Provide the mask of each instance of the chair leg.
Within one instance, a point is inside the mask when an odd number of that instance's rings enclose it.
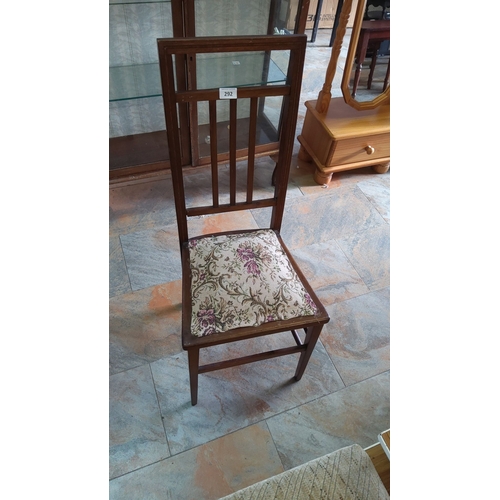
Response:
[[[386,74],[383,86],[383,91],[385,91],[388,85],[390,74],[390,59],[388,62]]]
[[[273,171],[272,178],[272,186],[275,186],[276,184],[276,178],[277,162]]]
[[[197,404],[198,390],[198,378],[199,356],[199,348],[188,350],[188,354],[189,374],[190,381],[191,401],[193,406]]]
[[[370,66],[370,69],[367,84],[367,89],[371,89],[372,82],[373,80],[374,72],[377,60],[377,50],[375,50],[373,54]]]
[[[304,343],[307,345],[306,349],[301,354],[298,363],[295,375],[295,380],[298,381],[301,379],[310,358],[314,349],[321,332],[323,325],[318,325],[307,329],[306,335]]]

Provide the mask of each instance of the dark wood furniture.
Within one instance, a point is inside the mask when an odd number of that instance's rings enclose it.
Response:
[[[155,175],[170,168],[170,157],[165,130],[109,138],[109,170],[110,182],[119,182],[139,176]],[[247,35],[273,34],[275,28],[285,28],[284,16],[294,26],[288,28],[295,33],[304,33],[309,5],[309,0],[299,0],[292,5],[284,0],[268,0],[269,16],[263,17],[257,32],[252,32],[256,28],[250,26],[246,19],[237,19],[237,32]],[[226,30],[234,30],[235,26],[230,26],[225,22],[204,25],[204,18],[198,19],[196,13],[200,3],[196,0],[158,0],[170,4],[172,23],[163,37],[192,37],[199,36],[199,30],[203,28],[205,36],[221,36]],[[203,149],[205,145],[203,139],[207,134],[203,127],[199,128],[196,110],[187,106],[179,111],[182,137],[182,165],[203,165],[206,161]],[[148,92],[133,99],[145,99],[161,96],[161,90],[158,72],[147,70],[133,78],[134,82],[142,82],[148,88]],[[273,139],[279,131],[274,130],[266,145],[260,143],[257,148],[257,154],[271,156],[277,153],[277,141]],[[185,65],[185,73],[179,83],[188,89],[188,72],[194,73],[197,69],[188,61]],[[147,47],[151,46],[151,40],[143,40],[139,39],[135,41],[139,47]],[[228,10],[233,8],[232,2],[227,0]],[[147,19],[137,26],[147,26]],[[237,156],[245,156],[245,151],[239,151]],[[137,10],[143,5],[147,8],[147,3],[139,3]],[[113,5],[121,0],[110,0]],[[149,65],[139,64],[139,69]],[[133,32],[134,26],[126,29]],[[262,119],[263,113],[258,117]],[[127,0],[123,0],[127,6]]]
[[[364,15],[364,20],[377,19],[390,19],[390,0],[367,0],[366,3]]]
[[[355,96],[358,87],[362,66],[367,54],[368,47],[371,46],[372,54],[369,74],[367,88],[370,89],[377,58],[378,49],[383,41],[390,39],[390,20],[367,20],[362,22],[361,28],[358,41],[356,53],[356,66],[352,90],[352,96]],[[386,77],[383,90],[387,88],[388,75]]]
[[[198,401],[198,374],[290,354],[300,354],[294,380],[300,380],[322,329],[329,317],[287,249],[279,234],[283,216],[298,108],[307,35],[285,36],[229,37],[181,39],[159,39],[158,43],[165,113],[182,264],[183,307],[182,312],[182,344],[188,355],[191,397],[192,406]],[[316,312],[308,315],[275,320],[267,316],[264,323],[220,331],[215,309],[203,311],[211,316],[206,322],[212,329],[208,335],[195,336],[192,329],[197,315],[191,288],[206,283],[194,262],[198,246],[211,245],[219,237],[230,239],[234,237],[257,238],[261,230],[242,230],[194,237],[188,234],[188,217],[253,209],[272,208],[268,235],[279,242],[279,253],[285,258],[297,281],[312,301]],[[180,90],[174,87],[176,72],[173,61],[183,57],[194,57],[199,54],[224,53],[242,54],[246,52],[263,53],[270,51],[290,51],[285,83],[268,85],[264,82],[258,85],[237,87],[237,98],[228,99],[230,110],[228,152],[229,162],[228,203],[224,197],[220,185],[218,110],[225,88]],[[210,134],[211,204],[193,207],[186,199],[185,174],[181,159],[181,146],[178,122],[178,107],[188,103],[192,105],[207,101],[210,112]],[[256,137],[259,101],[269,96],[283,96],[282,129],[276,170],[274,194],[261,197],[254,194],[254,162],[256,155]],[[287,347],[210,364],[199,365],[200,349],[279,333],[291,331],[295,343]],[[238,110],[247,100],[251,103],[247,141],[246,176],[241,183],[237,183],[237,139],[239,124],[237,118]],[[246,288],[247,284],[243,280],[227,292],[235,296],[235,317],[244,317],[249,303],[259,300],[259,293]],[[217,287],[212,281],[213,289],[206,288],[207,301],[218,301],[223,285],[218,281]],[[245,289],[249,295],[241,304],[237,298],[237,292]],[[260,273],[253,270],[246,280],[251,284]],[[271,286],[286,287],[285,283],[275,277]],[[207,268],[218,265],[215,259],[205,261]],[[224,283],[233,278],[234,271],[224,278]],[[297,331],[304,328],[305,338],[301,338]],[[242,185],[243,196],[239,197],[238,185]],[[207,252],[206,259],[211,259],[211,252]]]

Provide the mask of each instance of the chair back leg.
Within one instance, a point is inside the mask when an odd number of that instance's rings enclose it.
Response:
[[[316,344],[322,330],[322,325],[318,325],[316,326],[307,328],[306,335],[304,342],[307,346],[307,348],[300,355],[295,375],[295,380],[299,381],[302,377]]]

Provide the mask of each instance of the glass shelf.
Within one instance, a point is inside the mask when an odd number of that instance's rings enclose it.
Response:
[[[255,85],[284,83],[286,77],[274,60],[270,60],[268,75],[266,80],[262,81],[262,73],[264,62],[264,54],[259,52],[254,54],[220,55],[205,57],[197,56],[197,77],[198,89],[251,86]],[[162,96],[160,73],[158,63],[145,64],[116,67],[109,68],[109,102]],[[279,51],[276,56],[282,60],[283,56],[279,54],[285,51]]]
[[[162,95],[159,67],[158,63],[151,63],[149,64],[134,65],[109,68],[109,102],[154,97]]]
[[[225,87],[242,87],[260,85],[284,83],[287,78],[272,58],[270,60],[266,79],[263,75],[265,53],[255,53],[223,54],[199,54],[197,57],[197,89],[205,89]]]
[[[141,4],[160,3],[169,3],[172,1],[170,0],[109,0],[109,5],[113,5],[132,4]]]

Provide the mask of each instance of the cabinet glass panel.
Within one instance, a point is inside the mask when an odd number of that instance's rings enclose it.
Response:
[[[195,36],[221,36],[244,35],[287,34],[293,33],[298,10],[299,2],[291,2],[287,0],[237,0],[212,2],[205,0],[195,0],[194,4],[195,16]]]
[[[147,4],[162,3],[166,3],[170,4],[171,0],[109,0],[109,4],[111,5],[132,4]]]
[[[161,106],[161,90],[156,39],[173,36],[171,1],[110,0],[109,5],[109,90],[110,112],[110,137],[147,133],[165,129],[164,119],[151,114],[151,105],[159,100]],[[147,101],[143,98],[154,98]]]
[[[109,102],[150,97],[161,96],[161,82],[157,63],[151,63],[149,64],[123,66],[113,67],[109,68]]]
[[[282,97],[272,97],[274,106],[267,103],[268,99],[259,99],[258,107],[260,111],[257,118],[256,146],[277,142],[279,138],[278,133],[279,120],[281,111]],[[201,102],[197,104],[199,138],[198,142],[199,154],[201,163],[209,162],[211,138],[210,134],[208,102]],[[229,154],[229,100],[217,101],[217,154]],[[248,147],[249,137],[250,99],[237,99],[237,111],[236,138],[237,150],[243,150]]]
[[[283,61],[287,61],[289,55],[287,51],[276,51],[271,56],[270,52],[239,53],[229,54],[196,54],[196,89],[208,89],[224,87],[236,87],[285,83],[286,76],[282,69]],[[276,63],[273,58],[279,58],[281,66]],[[277,54],[277,52],[283,52],[284,54]]]
[[[162,97],[161,81],[158,62],[157,63],[123,66],[109,68],[109,102],[137,99],[153,97]],[[173,56],[174,62],[175,65],[175,56]]]

